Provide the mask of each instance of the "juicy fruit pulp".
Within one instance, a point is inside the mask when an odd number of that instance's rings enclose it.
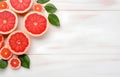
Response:
[[[0,3],[0,10],[7,9],[8,8],[8,4],[4,1],[3,1],[1,2]]]
[[[42,12],[43,10],[43,9],[42,5],[37,3],[38,4],[34,4],[33,6],[33,10],[38,12]]]
[[[8,44],[13,54],[17,55],[21,55],[26,53],[28,49],[30,44],[30,40],[28,36],[24,33],[21,31],[18,31],[14,32],[8,36]]]
[[[19,58],[15,57],[14,57],[9,60],[9,64],[12,69],[16,69],[20,68],[21,64],[21,62]]]
[[[41,36],[42,35],[47,31],[48,27],[48,23],[47,19],[42,13],[38,12],[32,12],[28,14],[27,14],[24,20],[24,26],[26,30],[30,35],[35,36]]]
[[[1,10],[0,13],[0,33],[3,34],[8,34],[12,32],[12,31],[16,29],[18,20],[17,15],[13,12],[9,10],[5,9],[6,10]]]
[[[0,51],[0,57],[5,60],[7,60],[11,58],[12,57],[12,53],[7,47],[3,47]]]
[[[9,0],[9,3],[13,11],[17,12],[18,13],[24,13],[28,11],[28,9],[29,11],[32,6],[33,0]]]

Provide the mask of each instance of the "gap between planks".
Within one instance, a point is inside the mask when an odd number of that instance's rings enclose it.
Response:
[[[66,54],[68,53],[64,54],[60,53],[56,54],[52,54],[48,53],[50,54],[27,54],[30,55],[69,55],[67,56],[74,55],[120,55],[120,53],[74,53],[68,54],[70,53]]]
[[[109,12],[113,11],[112,12],[120,11],[120,10],[79,10],[71,9],[69,10],[59,9],[59,11],[96,11],[94,12],[99,11],[111,11]]]

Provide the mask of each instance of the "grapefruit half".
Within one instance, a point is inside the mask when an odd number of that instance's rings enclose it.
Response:
[[[33,2],[33,0],[8,0],[9,5],[11,9],[17,13],[24,13],[30,10],[32,6]]]
[[[33,10],[38,12],[42,12],[43,10],[43,6],[41,5],[43,4],[37,3],[33,5]]]
[[[6,1],[1,1],[0,4],[0,10],[7,9],[8,7],[8,5]]]
[[[38,12],[31,12],[27,14],[24,19],[23,25],[25,29],[26,32],[27,30],[27,33],[33,36],[42,36],[45,32],[46,34],[46,32],[48,29],[48,20],[47,19],[42,13]]]
[[[9,47],[3,47],[0,51],[0,56],[2,59],[7,60],[11,58],[12,56],[12,52],[7,48]]]
[[[16,55],[21,55],[26,53],[30,45],[30,40],[28,36],[22,31],[16,31],[12,33],[8,36],[8,41],[7,39],[8,46],[12,53]]]
[[[5,10],[0,10],[0,34],[8,34],[15,30],[17,26],[18,22],[18,18],[16,14],[13,12],[7,9],[3,9]]]
[[[21,64],[21,63],[20,59],[16,57],[13,57],[9,60],[9,64],[11,68],[16,70],[16,69],[20,68]]]

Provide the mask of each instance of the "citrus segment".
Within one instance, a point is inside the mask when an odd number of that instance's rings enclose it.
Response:
[[[42,5],[37,3],[38,4],[34,4],[33,7],[34,12],[35,11],[42,12],[43,10],[43,9]]]
[[[27,14],[24,20],[24,25],[25,29],[30,35],[35,36],[41,36],[42,35],[47,31],[48,27],[48,23],[47,19],[42,13],[38,12],[32,12],[28,14]]]
[[[33,0],[8,0],[11,8],[12,10],[18,13],[24,13],[28,11],[28,9],[29,11],[32,6]]]
[[[30,40],[28,36],[24,33],[21,31],[18,31],[14,32],[8,36],[8,44],[13,54],[17,55],[21,55],[26,53],[28,49],[30,44]]]
[[[0,13],[0,33],[3,34],[8,34],[12,32],[12,31],[16,29],[18,20],[17,15],[13,12],[9,10],[4,9],[6,10],[1,10]]]
[[[4,1],[3,1],[1,2],[0,3],[0,10],[7,9],[8,8],[8,4]]]
[[[21,64],[21,63],[20,59],[16,57],[12,57],[9,61],[9,64],[12,69],[16,69],[20,68]]]
[[[12,57],[12,53],[7,47],[3,47],[0,51],[0,57],[5,60],[7,60],[11,58]]]

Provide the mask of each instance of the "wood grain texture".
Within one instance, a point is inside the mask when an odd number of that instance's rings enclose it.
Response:
[[[21,69],[16,71],[12,70],[9,68],[4,71],[0,70],[0,76],[3,77],[13,77],[11,76],[20,77],[71,77],[120,77],[120,25],[120,0],[50,0],[59,8],[57,13],[55,13],[59,16],[61,23],[61,28],[57,28],[51,25],[47,33],[47,34],[42,37],[38,38],[31,37],[32,41],[31,46],[28,53],[31,59],[31,69],[29,70],[22,68]]]

